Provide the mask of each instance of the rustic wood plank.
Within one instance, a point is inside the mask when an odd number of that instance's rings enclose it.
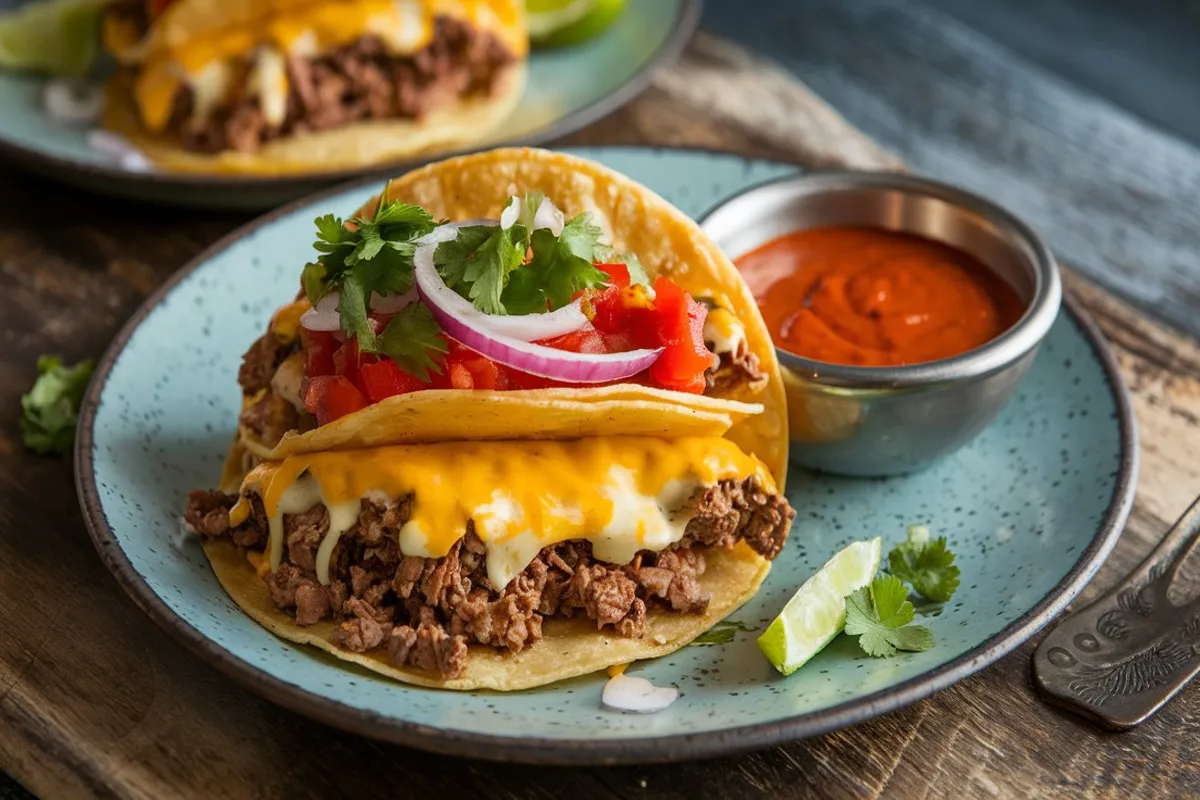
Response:
[[[908,709],[822,738],[754,754],[671,766],[567,770],[475,763],[423,754],[345,734],[287,712],[238,687],[170,641],[122,595],[91,549],[75,503],[68,462],[26,455],[14,437],[18,393],[32,379],[35,354],[54,349],[73,357],[96,356],[146,291],[241,217],[178,212],[68,196],[55,187],[0,171],[0,206],[14,209],[0,223],[0,500],[0,764],[42,797],[161,797],[187,793],[213,797],[380,795],[575,798],[641,796],[734,798],[748,795],[858,797],[1157,795],[1200,795],[1200,772],[1190,751],[1200,717],[1200,692],[1188,691],[1145,727],[1120,736],[1104,734],[1041,703],[1029,684],[1030,643],[984,672]],[[787,86],[782,104],[703,103],[704,86],[724,92],[754,80],[762,64],[725,43],[704,38],[689,52],[687,64],[703,76],[700,89],[668,71],[642,99],[572,139],[575,143],[644,142],[713,146],[812,163],[869,166],[896,163],[800,87]],[[1200,439],[1200,350],[1194,342],[1157,326],[1094,284],[1071,273],[1067,284],[1103,325],[1130,384],[1142,429],[1142,482],[1129,528],[1087,596],[1112,583],[1146,553],[1200,485],[1200,465],[1186,457]],[[837,157],[838,142],[846,142],[848,156]],[[790,135],[814,127],[817,135]]]

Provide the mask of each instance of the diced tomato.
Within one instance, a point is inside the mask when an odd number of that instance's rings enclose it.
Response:
[[[548,339],[533,342],[540,345],[570,352],[599,354],[609,352],[601,335],[597,330],[589,329],[583,329]]]
[[[302,339],[306,362],[305,375],[311,377],[333,374],[335,369],[333,357],[336,350],[341,346],[331,332],[311,331],[303,329]]]
[[[621,287],[611,286],[593,293],[588,299],[593,310],[592,323],[595,329],[605,334],[611,334],[621,332],[624,326],[626,315],[625,304]]]
[[[664,388],[693,393],[702,393],[705,386],[704,372],[712,365],[712,357],[703,342],[703,328],[708,310],[670,280],[660,277],[655,284],[655,321],[660,345],[665,348],[661,356],[649,369],[649,376],[653,383]]]
[[[403,370],[391,358],[384,358],[372,363],[363,363],[360,368],[360,376],[366,395],[373,404],[392,396],[425,389],[430,387],[411,374]]]
[[[444,372],[449,388],[462,389],[495,390],[504,390],[510,388],[508,378],[508,370],[479,353],[451,340],[444,366]]]
[[[306,387],[304,400],[306,408],[317,417],[318,424],[323,425],[366,407],[367,401],[361,392],[346,377],[333,375],[311,377]]]
[[[611,283],[618,287],[624,288],[630,286],[630,274],[627,265],[622,263],[598,263],[593,265],[598,269],[608,274],[610,279]]]

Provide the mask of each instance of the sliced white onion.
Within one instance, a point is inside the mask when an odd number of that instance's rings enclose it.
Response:
[[[370,306],[372,311],[383,314],[392,314],[396,313],[418,298],[415,289],[400,295],[381,296],[373,292],[370,301]]]
[[[638,713],[656,713],[669,707],[678,697],[679,693],[677,687],[660,687],[653,685],[648,679],[620,674],[608,680],[603,690],[602,702],[605,707],[618,711]]]
[[[438,280],[446,291],[438,293],[442,299],[441,305],[450,313],[459,319],[493,334],[527,342],[551,338],[580,330],[588,324],[579,299],[553,312],[509,316],[487,315],[477,309],[472,303],[441,283],[439,275]],[[436,274],[433,259],[438,243],[453,240],[457,235],[458,228],[470,226],[469,222],[444,224],[418,241],[418,248],[414,255],[414,265],[426,265],[427,270]]]
[[[42,92],[42,101],[45,111],[54,121],[69,125],[83,124],[96,122],[103,112],[105,103],[105,93],[102,85],[78,78],[51,79],[44,84]]]
[[[556,237],[560,236],[565,225],[565,214],[553,204],[547,197],[543,197],[535,213],[532,224],[532,230],[546,228]]]
[[[568,352],[536,344],[497,332],[492,326],[500,321],[514,318],[484,315],[445,284],[436,270],[433,258],[434,245],[422,245],[414,256],[417,290],[435,318],[450,337],[496,362],[529,374],[572,383],[606,383],[635,375],[653,364],[662,353],[663,348],[636,350],[622,353],[592,354]],[[551,317],[547,314],[527,316]]]
[[[338,292],[334,291],[322,296],[315,306],[304,313],[300,319],[300,324],[308,330],[326,332],[336,331],[340,330],[340,317],[338,311],[338,305],[340,297]]]
[[[517,221],[519,217],[521,208],[521,201],[518,197],[514,196],[501,214],[500,219],[500,225],[501,229],[506,230],[510,229]]]

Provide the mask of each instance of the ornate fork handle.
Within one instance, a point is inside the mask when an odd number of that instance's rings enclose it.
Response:
[[[1173,604],[1168,594],[1180,575],[1180,568],[1200,545],[1200,498],[1196,500],[1144,562],[1105,595],[1086,607],[1063,618],[1044,639],[1033,656],[1034,681],[1047,699],[1117,729],[1133,728],[1154,714],[1200,671],[1200,591],[1185,592],[1191,599],[1181,605]]]

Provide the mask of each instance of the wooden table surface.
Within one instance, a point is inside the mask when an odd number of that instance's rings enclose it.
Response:
[[[183,262],[245,218],[156,208],[83,196],[0,167],[0,601],[0,766],[38,796],[209,797],[376,796],[589,797],[896,796],[1200,796],[1200,770],[1192,749],[1200,728],[1200,691],[1188,691],[1150,722],[1129,734],[1108,734],[1043,705],[1030,686],[1030,643],[968,680],[899,712],[822,738],[752,754],[678,765],[582,769],[539,768],[466,762],[377,743],[329,728],[271,705],[226,679],[170,641],[121,593],[92,549],[76,505],[69,460],[36,458],[23,451],[16,432],[18,394],[31,382],[38,353],[96,358],[139,301]],[[819,166],[896,167],[900,161],[853,128],[788,74],[726,41],[702,35],[679,65],[660,74],[644,97],[571,139],[570,143],[648,143],[719,147]],[[1141,558],[1200,488],[1200,348],[1068,268],[1067,285],[1093,314],[1111,341],[1133,396],[1141,434],[1141,477],[1135,510],[1116,550],[1083,598],[1110,585]],[[1097,273],[1090,249],[1065,246],[1087,235],[1062,214],[1033,220],[1059,248],[1064,261]],[[1105,173],[1105,191],[1140,192],[1134,176]],[[1133,250],[1121,255],[1132,276],[1139,266]],[[997,180],[998,194],[1015,191],[1011,180]]]

